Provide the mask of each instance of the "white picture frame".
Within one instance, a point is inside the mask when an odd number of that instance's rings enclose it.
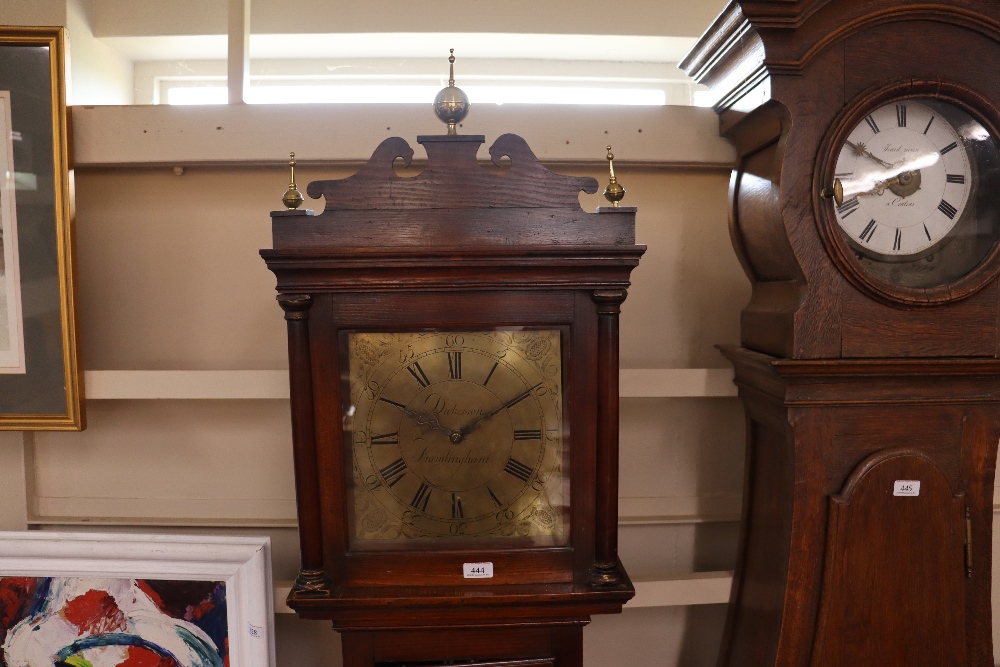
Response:
[[[269,537],[154,535],[34,531],[29,532],[0,532],[0,577],[48,577],[111,580],[143,580],[224,581],[228,627],[229,667],[275,667],[273,594]],[[0,635],[0,647],[6,639]]]
[[[2,252],[0,256],[0,374],[26,374],[23,338],[23,315],[21,298],[20,267],[17,236],[16,201],[15,183],[16,179],[13,144],[15,136],[12,128],[10,91],[0,89],[0,248]]]

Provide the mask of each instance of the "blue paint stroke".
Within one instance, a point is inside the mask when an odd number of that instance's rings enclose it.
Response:
[[[66,660],[72,656],[91,648],[111,646],[133,646],[146,649],[156,654],[170,659],[176,664],[183,664],[177,657],[162,647],[138,636],[124,633],[109,633],[82,638],[63,648],[52,658],[56,667],[68,667]],[[178,627],[175,631],[188,647],[192,649],[200,660],[201,667],[224,667],[218,653],[186,629]]]

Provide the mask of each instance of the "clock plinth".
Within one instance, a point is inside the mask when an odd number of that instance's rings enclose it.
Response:
[[[408,164],[414,151],[400,138],[386,139],[359,173],[347,179],[310,183],[309,196],[325,198],[325,212],[314,216],[273,216],[273,249],[260,251],[275,276],[288,327],[294,451],[302,569],[287,602],[301,617],[330,620],[344,636],[344,661],[351,667],[407,661],[485,660],[496,665],[576,667],[582,664],[582,629],[594,613],[617,613],[635,591],[617,556],[618,316],[634,268],[645,248],[634,243],[634,209],[616,208],[588,214],[579,209],[578,191],[596,192],[595,179],[559,176],[542,167],[521,138],[504,134],[489,149],[494,163],[511,158],[502,172],[482,168],[475,157],[483,136],[419,136],[428,153],[428,165],[415,178],[398,177],[391,166],[398,157]]]
[[[747,417],[746,483],[740,548],[719,666],[889,664],[992,665],[990,590],[993,482],[1000,418],[997,357],[1000,350],[1000,199],[996,185],[1000,124],[1000,86],[992,74],[1000,65],[1000,6],[981,0],[914,5],[887,0],[804,0],[793,2],[732,1],[681,66],[710,89],[723,134],[734,141],[738,155],[729,190],[733,246],[752,285],[752,298],[741,314],[741,348],[722,349],[733,365]]]

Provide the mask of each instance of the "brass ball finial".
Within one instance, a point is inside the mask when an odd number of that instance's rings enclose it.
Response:
[[[289,169],[290,167],[290,180],[288,188],[282,197],[282,201],[286,208],[290,210],[297,209],[304,201],[304,197],[297,187],[295,181],[295,167],[296,163],[294,159],[295,153],[290,151]]]
[[[455,86],[454,71],[454,64],[455,60],[454,49],[450,49],[449,64],[449,84],[436,95],[434,102],[434,111],[438,118],[448,126],[448,135],[457,135],[456,125],[464,119],[468,113],[470,104],[467,95],[459,88]]]
[[[613,162],[614,156],[611,150],[611,146],[608,144],[606,158],[609,162],[610,180],[603,193],[605,198],[612,203],[613,207],[618,207],[626,192],[624,188],[617,182],[614,171]]]

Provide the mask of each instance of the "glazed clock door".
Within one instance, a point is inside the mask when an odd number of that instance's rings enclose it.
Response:
[[[986,124],[958,103],[918,95],[862,104],[844,115],[832,146],[832,200],[822,211],[839,233],[827,234],[846,274],[875,295],[896,302],[924,305],[962,296],[962,291],[954,287],[988,264],[1000,240],[1000,210],[995,195],[1000,182],[1000,146]]]
[[[468,548],[470,540],[501,540],[525,546],[564,545],[569,539],[568,504],[563,420],[561,330],[555,329],[405,332],[342,332],[350,383],[344,398],[345,449],[351,452],[352,484],[351,540],[356,549],[393,548],[417,541],[435,540],[438,548]]]
[[[836,209],[838,222],[860,251],[887,257],[904,257],[923,254],[949,236],[965,212],[973,182],[973,171],[965,143],[946,115],[926,102],[902,100],[881,107],[866,116],[853,130],[839,152],[836,177],[845,181],[845,199]]]

